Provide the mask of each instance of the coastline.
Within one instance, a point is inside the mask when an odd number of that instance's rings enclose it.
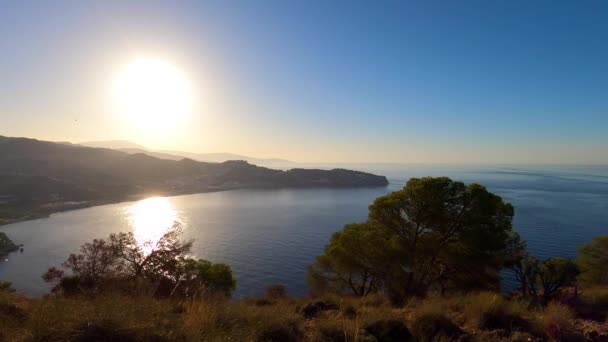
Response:
[[[292,187],[270,186],[238,186],[215,188],[208,188],[192,190],[167,192],[168,193],[159,192],[155,192],[143,194],[131,195],[124,197],[114,199],[79,202],[76,204],[68,204],[58,205],[52,210],[37,212],[33,210],[31,215],[10,219],[4,219],[0,217],[0,230],[5,226],[21,222],[30,221],[39,219],[48,218],[53,214],[112,204],[137,201],[147,198],[156,196],[171,197],[187,195],[218,192],[245,189],[303,189],[326,188],[340,189],[351,188],[368,188],[387,187],[388,185],[382,186],[336,187]]]
[[[170,197],[193,194],[226,191],[239,189],[243,188],[223,188],[219,189],[210,189],[190,191],[186,191],[163,193],[151,193],[135,195],[130,195],[126,197],[113,199],[81,202],[75,205],[73,204],[68,204],[58,205],[52,210],[44,212],[35,212],[30,215],[13,219],[4,219],[0,218],[0,227],[16,223],[40,219],[44,218],[48,218],[53,214],[100,206],[127,202],[138,201],[150,197],[159,196]]]

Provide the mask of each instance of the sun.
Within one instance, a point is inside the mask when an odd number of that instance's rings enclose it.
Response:
[[[128,120],[133,128],[144,130],[148,133],[160,132],[175,127],[191,109],[191,96],[189,84],[183,74],[174,66],[159,59],[149,58],[145,59],[138,59],[125,66],[116,76],[113,83],[113,99],[116,112],[122,117]]]

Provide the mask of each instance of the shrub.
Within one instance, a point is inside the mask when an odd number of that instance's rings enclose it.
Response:
[[[12,303],[0,303],[0,317],[4,316],[10,319],[13,319],[19,321],[25,321],[27,318],[27,313],[22,309]]]
[[[103,341],[132,342],[139,341],[159,342],[164,341],[168,341],[167,339],[149,332],[139,331],[133,331],[120,326],[113,322],[102,321],[95,323],[87,323],[77,329],[71,339],[71,341],[76,342]]]
[[[0,292],[6,292],[11,293],[15,292],[15,290],[12,286],[12,282],[0,281]]]
[[[428,300],[419,304],[416,308],[413,317],[412,316],[411,328],[417,338],[421,341],[434,341],[440,339],[449,339],[458,337],[464,334],[462,330],[455,324],[451,320],[445,313],[445,308],[437,300]]]
[[[530,325],[525,318],[526,312],[521,303],[507,300],[498,293],[480,293],[475,295],[467,296],[467,300],[464,306],[464,314],[467,320],[480,329],[485,330],[503,330],[507,332],[517,331],[529,331]]]
[[[355,319],[357,316],[357,309],[351,305],[348,305],[344,307],[342,311],[343,316],[349,319]]]
[[[365,331],[370,335],[374,337],[379,341],[388,342],[400,342],[413,341],[414,339],[412,335],[409,330],[402,321],[398,320],[384,320],[375,322],[365,327]]]
[[[255,303],[256,306],[270,306],[275,304],[275,302],[265,298],[258,298],[260,299],[256,299],[254,303]]]
[[[256,341],[263,342],[295,342],[303,340],[303,334],[300,330],[298,326],[292,322],[288,322],[286,323],[275,323],[267,327],[263,328],[258,337]]]
[[[576,308],[577,314],[583,318],[602,322],[608,319],[608,288],[598,287],[593,288],[584,288],[579,298]]]
[[[269,286],[265,289],[265,293],[266,297],[275,299],[280,298],[286,297],[287,295],[287,289],[286,285],[282,284],[276,284]]]
[[[316,301],[307,304],[302,308],[301,312],[305,318],[312,318],[318,316],[321,312],[329,310],[336,310],[340,308],[336,303],[329,301]]]
[[[591,243],[581,245],[578,249],[578,253],[576,261],[581,271],[579,279],[583,284],[594,285],[608,285],[608,235],[594,237]]]

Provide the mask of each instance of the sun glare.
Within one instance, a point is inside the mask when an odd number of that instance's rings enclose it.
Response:
[[[163,235],[178,221],[177,214],[175,210],[167,198],[161,197],[153,197],[135,203],[127,209],[129,222],[133,230],[134,238],[143,246],[144,251],[148,253]]]
[[[114,104],[117,112],[123,117],[129,121],[133,128],[156,132],[174,127],[190,111],[191,101],[190,87],[186,79],[176,67],[157,59],[139,59],[129,64],[120,71],[114,80],[113,88]]]

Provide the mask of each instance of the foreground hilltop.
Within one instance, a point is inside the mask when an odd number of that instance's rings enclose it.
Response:
[[[385,186],[389,183],[385,177],[362,172],[342,169],[325,170],[307,169],[276,170],[250,164],[245,161],[228,161],[221,163],[198,162],[191,159],[171,160],[162,159],[140,153],[132,154],[104,148],[95,148],[23,138],[0,137],[0,224],[22,219],[42,216],[57,211],[112,202],[137,199],[148,195],[170,195],[244,188],[265,188],[360,187]]]

